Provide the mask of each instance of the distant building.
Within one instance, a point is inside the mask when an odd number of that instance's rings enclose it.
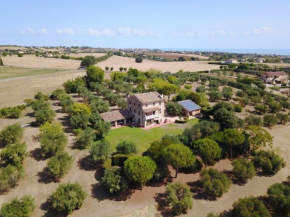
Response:
[[[232,64],[237,63],[239,62],[235,59],[230,59],[225,62],[227,64]]]
[[[127,100],[127,109],[132,112],[133,116],[133,120],[138,124],[143,127],[145,127],[151,124],[156,123],[161,123],[165,118],[164,119],[165,107],[164,100],[163,96],[156,92],[147,92],[149,93],[145,93],[130,95]]]
[[[185,100],[183,101],[179,101],[178,104],[180,104],[182,106],[184,113],[188,116],[195,116],[200,114],[201,108],[201,107],[193,102],[194,101],[189,100]]]
[[[261,79],[262,79],[264,83],[269,84],[281,84],[286,83],[286,85],[289,81],[289,74],[285,72],[281,71],[277,72],[265,72],[261,74]]]

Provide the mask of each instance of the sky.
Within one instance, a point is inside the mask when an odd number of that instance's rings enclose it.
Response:
[[[225,0],[209,0],[205,1],[199,0],[148,0],[144,1],[128,0],[51,0],[47,1],[31,0],[0,0],[0,45],[43,46],[81,46],[125,48],[193,49],[290,49],[290,0],[245,0],[241,1]]]

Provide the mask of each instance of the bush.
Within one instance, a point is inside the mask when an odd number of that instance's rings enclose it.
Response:
[[[288,114],[278,113],[277,112],[276,116],[280,123],[285,125],[289,120],[289,118]]]
[[[168,102],[166,105],[166,110],[168,114],[174,116],[178,116],[182,114],[183,112],[182,106],[179,104],[175,102]]]
[[[91,158],[92,162],[96,164],[100,164],[104,163],[107,159],[111,158],[112,154],[112,150],[110,146],[110,143],[106,140],[101,140],[100,142],[96,143],[95,143],[91,146],[90,153]]]
[[[63,151],[65,147],[67,142],[67,138],[64,133],[63,130],[62,125],[59,123],[49,124],[51,123],[46,123],[40,127],[40,137],[41,151],[43,156],[50,156]]]
[[[136,145],[132,142],[126,141],[122,141],[124,142],[119,143],[116,148],[118,150],[116,151],[122,154],[130,154],[135,153],[135,155],[138,151]]]
[[[239,113],[242,112],[243,108],[240,104],[234,104],[234,111]]]
[[[14,188],[21,177],[23,177],[23,169],[22,165],[18,165],[17,167],[10,165],[9,165],[6,167],[1,169],[0,172],[0,192],[2,192],[6,191],[10,188]]]
[[[66,153],[57,153],[56,156],[54,156],[48,161],[47,166],[48,170],[51,174],[51,175],[57,179],[59,179],[65,175],[67,173],[71,166],[73,162],[74,158],[68,154]]]
[[[166,201],[167,203],[173,211],[174,213],[179,214],[180,214],[187,211],[188,209],[192,209],[193,205],[193,201],[192,196],[193,196],[188,185],[177,182],[175,183],[169,184],[166,187],[165,196],[166,194]]]
[[[18,107],[14,107],[10,109],[9,114],[10,118],[13,118],[18,119],[21,115],[22,110]]]
[[[185,89],[187,89],[191,90],[192,89],[192,85],[185,85],[185,87],[184,85]]]
[[[236,179],[240,181],[245,182],[248,180],[253,178],[256,174],[255,168],[253,163],[251,162],[249,162],[245,159],[237,159],[232,162],[233,168],[233,173]]]
[[[80,184],[76,183],[68,183],[66,184],[60,184],[60,185],[56,191],[50,196],[50,200],[54,209],[59,212],[64,212],[69,214],[73,212],[74,210],[78,209],[82,206],[83,202],[87,195],[87,193],[83,191],[83,190]]]
[[[58,99],[60,95],[65,94],[65,90],[61,89],[57,89],[53,91],[50,96],[51,99],[54,100]]]
[[[272,127],[276,125],[278,121],[277,117],[274,115],[268,115],[268,114],[264,116],[263,119],[264,125],[271,128]]]
[[[3,204],[0,210],[0,216],[3,217],[31,217],[34,210],[35,209],[34,200],[35,199],[30,196],[25,196],[19,199],[17,198],[13,199],[10,203],[7,203]]]
[[[5,146],[9,144],[11,144],[18,143],[21,139],[23,135],[23,128],[18,124],[14,124],[6,127],[0,132],[0,143]]]
[[[281,111],[282,107],[282,105],[278,102],[273,101],[268,103],[270,111],[273,113],[277,113],[277,112]]]
[[[34,95],[34,99],[37,100],[42,100],[46,101],[50,98],[46,95],[45,96],[42,92],[38,92]]]
[[[274,174],[278,172],[278,171],[286,166],[284,159],[273,151],[266,151],[262,150],[257,152],[254,154],[253,160],[255,167],[257,170],[261,170],[265,173],[270,174]]]
[[[112,156],[113,160],[113,165],[118,166],[124,166],[124,162],[131,156],[124,154],[116,154]]]
[[[90,128],[86,128],[85,130],[82,130],[78,133],[77,138],[77,143],[78,147],[82,149],[88,147],[92,145],[94,140],[96,136],[95,132],[94,130]]]
[[[254,108],[255,108],[255,111],[261,114],[265,114],[268,110],[270,108],[266,105],[262,104],[256,104]]]
[[[206,89],[204,85],[201,85],[196,88],[196,92],[200,92],[203,93],[207,90]]]
[[[1,160],[5,162],[6,164],[17,165],[21,164],[27,155],[27,147],[25,143],[18,143],[14,144],[10,144],[6,146],[7,147],[3,149],[0,154]]]
[[[269,187],[267,191],[270,204],[273,209],[284,214],[285,216],[289,216],[290,212],[290,186],[280,183],[276,183]]]
[[[123,192],[128,188],[128,184],[126,180],[121,174],[121,169],[117,167],[114,167],[110,169],[106,169],[104,172],[104,175],[101,182],[104,187],[108,190],[110,194],[118,193],[122,193]]]
[[[247,125],[251,125],[262,126],[263,124],[263,120],[259,117],[252,115],[249,116],[245,118],[245,122]]]
[[[143,62],[143,58],[139,57],[138,56],[135,60],[136,63],[142,63]]]
[[[52,110],[50,108],[46,108],[44,109],[38,110],[35,112],[36,124],[39,125],[43,124],[43,123],[47,122],[51,123],[54,119],[54,118],[56,115],[56,113]]]
[[[222,173],[215,169],[211,168],[207,169],[205,169],[201,171],[201,182],[204,193],[208,196],[213,198],[220,197],[225,193],[227,192],[229,188],[232,183],[230,179],[223,173]]]
[[[266,207],[263,202],[256,198],[252,197],[245,197],[247,198],[240,199],[233,204],[233,216],[238,217],[248,217],[252,216],[259,217],[270,217],[272,216],[269,211]]]
[[[97,82],[101,83],[103,81],[104,77],[104,71],[99,67],[91,65],[92,66],[87,67],[87,76],[88,82]]]

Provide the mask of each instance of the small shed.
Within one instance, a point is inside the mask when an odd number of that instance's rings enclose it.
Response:
[[[179,101],[178,104],[180,104],[182,107],[186,115],[194,116],[200,114],[201,108],[201,107],[193,102],[194,101],[189,100],[185,100],[183,101]]]

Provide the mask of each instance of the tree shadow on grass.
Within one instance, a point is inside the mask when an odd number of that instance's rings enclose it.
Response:
[[[46,167],[42,170],[44,171],[38,172],[38,178],[39,176],[38,182],[41,183],[48,184],[52,182],[58,182],[51,174],[47,167]]]
[[[41,217],[66,217],[69,215],[66,213],[60,213],[53,209],[52,206],[51,201],[50,203],[49,198],[47,201],[42,204],[41,203],[40,209],[46,211],[44,215]]]
[[[37,161],[43,161],[47,159],[47,157],[43,157],[41,153],[41,148],[37,148],[35,149],[30,152],[30,156],[36,160]]]
[[[95,165],[93,165],[90,159],[90,156],[88,155],[78,160],[78,162],[77,162],[80,169],[82,170],[89,171],[93,171],[97,169]]]
[[[166,197],[165,199],[165,195],[164,193],[160,193],[158,194],[154,197],[154,198],[158,205],[157,206],[158,211],[160,212],[162,216],[167,217],[172,217],[177,215],[167,206]]]

